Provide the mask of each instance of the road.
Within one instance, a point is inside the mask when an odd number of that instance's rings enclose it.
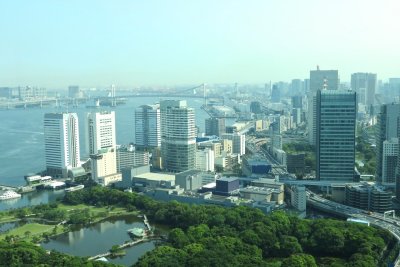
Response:
[[[400,243],[400,222],[399,218],[395,217],[384,216],[383,214],[374,212],[369,212],[334,202],[323,198],[313,193],[307,189],[307,204],[324,210],[330,212],[337,214],[341,214],[347,217],[361,219],[370,222],[370,224],[389,230],[396,238]],[[400,266],[400,253],[395,262],[395,266]]]
[[[262,158],[265,158],[271,165],[274,173],[281,176],[283,175],[287,175],[288,174],[286,168],[286,166],[282,166],[268,151],[261,146],[266,143],[267,139],[263,138],[261,139],[257,139],[254,137],[248,137],[246,141],[246,149],[248,149],[252,154],[257,155]]]

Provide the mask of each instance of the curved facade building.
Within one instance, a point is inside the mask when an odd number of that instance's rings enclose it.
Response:
[[[161,124],[161,152],[163,169],[172,172],[181,172],[186,170],[195,169],[196,138],[195,119],[194,109],[188,107],[186,101],[182,100],[165,100],[160,102]]]

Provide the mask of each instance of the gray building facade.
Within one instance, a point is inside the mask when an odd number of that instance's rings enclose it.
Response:
[[[316,142],[317,180],[347,182],[353,181],[354,177],[355,149],[355,142],[356,120],[357,108],[356,93],[349,91],[327,90],[317,91],[317,108],[316,133],[317,131]]]

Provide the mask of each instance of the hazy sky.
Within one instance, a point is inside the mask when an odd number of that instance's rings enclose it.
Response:
[[[338,69],[342,81],[348,81],[352,72],[378,72],[378,79],[400,76],[400,0],[248,0],[158,0],[128,0],[124,1],[114,0],[105,1],[95,0],[47,0],[12,0],[0,2],[0,86],[33,85],[62,88],[70,84],[78,84],[82,86],[93,86],[115,84],[120,86],[193,84],[205,82],[210,83],[260,83],[309,77],[309,69],[315,69],[318,63],[322,69]]]

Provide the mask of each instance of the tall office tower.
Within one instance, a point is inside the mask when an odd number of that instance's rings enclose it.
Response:
[[[307,94],[308,100],[307,127],[308,131],[308,135],[309,141],[311,145],[315,145],[316,139],[316,94],[318,90],[337,90],[339,85],[339,78],[337,70],[320,70],[318,66],[316,70],[310,70],[310,89],[308,95]]]
[[[87,151],[91,154],[96,154],[100,150],[106,148],[115,148],[116,144],[115,119],[115,111],[102,111],[100,112],[93,112],[87,114],[86,134],[87,144]]]
[[[310,79],[304,79],[304,92],[307,94],[310,90]]]
[[[388,86],[389,92],[390,97],[394,98],[397,97],[397,99],[400,95],[400,78],[389,78],[389,82]]]
[[[356,92],[358,95],[358,102],[367,106],[374,105],[375,94],[377,82],[377,75],[372,73],[353,73],[351,76],[351,86],[352,90]]]
[[[293,108],[292,111],[292,119],[293,123],[297,126],[301,123],[302,112],[300,108]]]
[[[277,84],[275,84],[272,86],[271,97],[271,102],[275,103],[279,103],[280,102],[281,94],[280,90]]]
[[[71,86],[69,86],[68,89],[68,97],[71,98],[77,98],[81,97],[80,90],[79,86],[75,85]]]
[[[389,140],[385,140],[383,143],[382,156],[382,171],[381,169],[382,174],[381,183],[384,185],[391,186],[395,186],[396,174],[397,165],[399,149],[399,139],[397,138],[393,138]]]
[[[157,103],[156,105],[143,105],[135,109],[135,143],[136,147],[149,148],[161,147],[161,134],[160,111],[160,107]]]
[[[383,145],[384,141],[392,139],[397,137],[398,124],[398,120],[400,112],[400,103],[393,103],[391,104],[385,104],[381,106],[380,112],[377,117],[376,145],[376,152],[377,156],[376,163],[376,180],[379,184],[383,182],[382,175],[383,165]]]
[[[161,152],[163,168],[168,171],[175,172],[179,172],[195,168],[196,139],[195,118],[194,109],[187,106],[186,100],[165,100],[160,102],[161,126]]]
[[[282,150],[282,135],[276,134],[274,134],[271,139],[271,147],[277,149]]]
[[[79,128],[78,117],[76,113],[46,113],[44,117],[44,127],[45,149],[46,166],[48,174],[57,177],[67,177],[68,170],[80,166]]]
[[[258,114],[263,113],[263,111],[262,104],[258,101],[252,101],[250,104],[250,112]]]
[[[307,120],[307,124],[308,140],[311,145],[315,145],[316,141],[316,95],[310,92],[308,95],[308,103]]]
[[[396,172],[395,190],[396,197],[397,201],[400,201],[400,155],[398,155],[397,169]],[[400,114],[399,112],[399,117],[397,121],[397,137],[399,141],[400,139]],[[399,150],[400,152],[400,149]]]
[[[310,91],[315,94],[318,90],[324,90],[322,89],[331,90],[338,90],[339,86],[339,81],[338,70],[320,70],[318,67],[317,70],[311,70],[310,73]]]
[[[301,95],[296,95],[291,97],[292,103],[292,107],[294,108],[298,108],[302,109],[303,107],[303,96]]]
[[[291,82],[291,90],[290,95],[298,95],[303,93],[304,92],[303,88],[303,84],[302,80],[298,79],[293,79]]]
[[[215,135],[220,137],[221,135],[225,133],[225,119],[223,118],[219,118],[211,117],[213,118],[209,118],[205,119],[205,134],[206,136],[210,136]]]
[[[317,91],[317,135],[316,142],[317,176],[317,180],[326,181],[351,182],[354,178],[355,148],[355,136],[357,108],[356,93],[351,91],[331,90]]]

